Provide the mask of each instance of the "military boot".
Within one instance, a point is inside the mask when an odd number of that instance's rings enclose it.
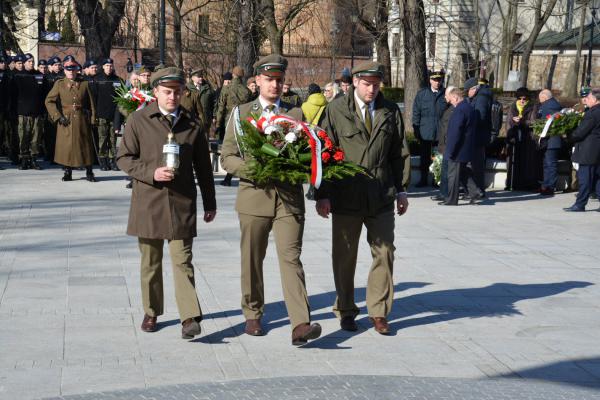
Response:
[[[19,170],[28,170],[29,168],[29,161],[28,157],[23,157],[22,156],[21,161],[18,167]]]
[[[64,176],[62,177],[62,181],[72,181],[72,169],[69,167],[65,167],[64,172]]]
[[[86,180],[90,182],[97,182],[96,178],[95,177],[91,165],[90,167],[86,167]]]
[[[101,157],[100,159],[99,157],[100,170],[103,171],[109,171],[108,162],[107,158]]]
[[[36,158],[34,157],[32,157],[31,162],[30,164],[32,169],[39,170],[43,169],[42,168],[37,162]]]
[[[110,167],[112,171],[120,171],[120,170],[116,163],[116,159],[114,158],[112,158],[110,163]]]

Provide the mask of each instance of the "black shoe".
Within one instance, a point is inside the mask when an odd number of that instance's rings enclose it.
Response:
[[[341,329],[342,329],[346,331],[351,331],[353,332],[358,330],[358,327],[355,321],[355,317],[350,316],[346,316],[341,318],[340,325]]]
[[[21,162],[18,167],[19,170],[28,170],[29,168],[29,164],[28,159],[24,158],[21,161]]]
[[[90,182],[97,182],[97,181],[94,175],[93,171],[91,167],[87,167],[86,170],[86,180]]]
[[[438,203],[438,205],[451,206],[457,206],[458,204],[451,203],[446,201],[442,201]]]
[[[113,158],[110,163],[110,169],[113,171],[120,171],[120,170],[116,163],[116,160]]]
[[[222,185],[220,186],[225,186],[230,187],[231,185],[231,180],[223,180],[220,184]]]
[[[439,195],[431,196],[431,198],[430,196],[431,200],[436,201],[445,201],[445,197],[441,195],[437,194]]]
[[[565,208],[563,208],[564,211],[569,212],[584,212],[585,210],[585,208],[578,207],[575,205],[573,205],[573,206]]]
[[[99,158],[100,170],[103,171],[109,171],[108,162],[107,158]]]
[[[72,181],[72,172],[69,168],[69,170],[65,170],[64,175],[62,178],[62,181]]]
[[[32,169],[39,170],[43,169],[42,168],[37,162],[38,161],[34,158],[32,158],[30,164]]]
[[[132,189],[132,182],[130,181],[126,186],[127,189]]]

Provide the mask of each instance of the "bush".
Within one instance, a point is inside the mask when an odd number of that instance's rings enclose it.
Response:
[[[385,87],[381,90],[384,96],[387,100],[395,103],[399,103],[404,101],[404,88]]]

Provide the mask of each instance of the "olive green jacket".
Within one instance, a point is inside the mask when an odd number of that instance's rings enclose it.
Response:
[[[346,160],[364,167],[371,176],[362,175],[331,182],[324,182],[316,193],[316,199],[330,199],[333,213],[363,215],[375,215],[393,209],[397,193],[405,191],[410,179],[410,155],[404,132],[403,118],[397,105],[384,99],[381,92],[375,100],[375,109],[371,135],[367,132],[362,118],[356,110],[355,106],[354,89],[351,87],[347,95],[334,100],[328,105],[321,125],[334,143],[344,151]]]
[[[304,215],[305,209],[302,184],[294,185],[278,182],[264,186],[259,186],[249,180],[245,170],[247,161],[240,152],[237,143],[235,129],[235,113],[231,114],[227,121],[225,136],[221,151],[221,164],[227,172],[240,178],[235,208],[238,213],[256,216],[269,217],[275,216],[277,197],[281,199],[288,214],[297,215]],[[263,109],[258,98],[250,102],[239,106],[241,121],[252,115],[260,115]],[[303,120],[302,109],[280,101],[279,114],[287,115],[298,120]]]
[[[216,114],[216,128],[218,130],[224,127],[229,116],[234,107],[249,102],[251,98],[251,92],[241,81],[240,77],[234,77],[230,84],[222,88],[219,98]]]

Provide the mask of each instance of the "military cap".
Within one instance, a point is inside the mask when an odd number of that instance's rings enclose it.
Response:
[[[101,61],[101,65],[112,64],[110,65],[114,64],[114,60],[111,58],[106,58],[102,60]]]
[[[24,60],[24,62],[34,58],[34,57],[31,53],[27,53],[23,55],[24,59],[23,62]]]
[[[429,79],[434,80],[440,80],[444,78],[445,74],[443,70],[439,70],[441,71],[430,71],[430,74]]]
[[[481,85],[487,85],[489,82],[487,78],[483,77],[482,77],[478,79],[478,84]]]
[[[48,60],[48,65],[60,64],[61,62],[60,58],[56,56],[54,56]]]
[[[256,76],[261,74],[268,75],[277,75],[275,76],[283,75],[287,69],[288,63],[287,59],[277,54],[273,54],[260,58],[253,66]]]
[[[38,61],[38,66],[47,66],[48,64],[46,60],[42,59],[41,59],[39,60]]]
[[[169,67],[158,70],[152,74],[150,81],[152,87],[155,87],[161,84],[168,82],[176,82],[181,84],[185,84],[185,76],[183,71],[175,67]]]
[[[136,64],[134,68],[134,72],[139,75],[139,74],[151,72],[147,67],[142,64]]]
[[[64,57],[62,61],[64,63],[71,61],[75,61],[76,63],[75,57],[72,55],[68,55]]]
[[[474,87],[478,85],[478,81],[477,78],[476,78],[472,77],[474,78],[469,78],[464,84],[464,91],[467,91]]]
[[[65,70],[70,71],[78,71],[81,69],[81,65],[74,60],[68,60],[63,65]]]
[[[585,86],[581,88],[580,93],[580,97],[582,98],[586,97],[590,94],[592,90],[591,87],[585,87]]]
[[[16,58],[16,56],[9,56],[11,55],[7,56],[7,61],[10,65],[10,63],[14,63]]]
[[[13,57],[14,62],[24,62],[25,60],[25,56],[20,54]]]
[[[191,72],[191,76],[195,76],[196,75],[200,77],[202,77],[206,74],[205,73],[204,69],[199,69],[201,68],[197,69],[196,69]]]
[[[232,76],[231,72],[227,72],[223,74],[223,80],[232,80],[233,78],[233,74]]]
[[[86,60],[83,66],[83,68],[87,68],[96,65],[97,67],[98,63],[93,59],[89,59],[87,60]]]
[[[359,77],[366,76],[373,76],[383,78],[384,68],[382,64],[377,62],[372,61],[368,61],[360,64],[353,68],[352,71],[353,76]]]

